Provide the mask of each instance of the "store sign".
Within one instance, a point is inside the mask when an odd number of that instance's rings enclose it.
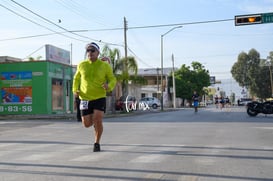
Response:
[[[210,84],[215,84],[216,83],[216,79],[215,76],[210,76]]]
[[[28,71],[24,71],[20,72],[19,71],[17,72],[2,72],[1,75],[1,84],[0,82],[1,88],[0,113],[5,112],[5,113],[20,112],[22,113],[27,112],[32,112],[32,72]]]
[[[47,60],[55,62],[64,64],[69,65],[70,65],[70,52],[66,50],[50,45],[46,45],[45,48],[46,46],[46,60]]]

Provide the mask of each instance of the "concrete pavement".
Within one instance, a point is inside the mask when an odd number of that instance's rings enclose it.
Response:
[[[194,181],[273,181],[273,155],[272,136],[273,124],[272,117],[259,116],[255,118],[249,118],[243,109],[220,110],[214,108],[202,109],[196,114],[192,110],[186,109],[173,112],[161,112],[108,118],[104,119],[104,132],[101,144],[102,152],[92,152],[94,133],[92,128],[86,129],[79,123],[73,121],[57,120],[0,120],[0,181],[71,181],[108,180],[137,181],[141,180]]]

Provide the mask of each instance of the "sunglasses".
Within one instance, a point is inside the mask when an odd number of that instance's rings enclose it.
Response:
[[[88,49],[85,51],[94,53],[96,50],[94,49]]]

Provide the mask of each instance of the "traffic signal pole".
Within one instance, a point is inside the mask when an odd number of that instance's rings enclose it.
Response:
[[[260,24],[267,23],[273,23],[273,12],[271,12],[269,13],[252,14],[243,15],[239,15],[235,16],[235,26],[248,25]]]

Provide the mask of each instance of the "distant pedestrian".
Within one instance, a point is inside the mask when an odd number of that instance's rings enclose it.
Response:
[[[192,96],[192,99],[195,113],[199,112],[198,111],[199,97],[199,96],[195,90]]]
[[[219,98],[217,94],[215,97],[215,102],[216,108],[218,108],[219,102]]]
[[[231,105],[229,97],[227,96],[225,99],[225,103],[228,107],[229,106]]]
[[[219,103],[220,101],[219,106],[220,104],[220,110],[221,108],[221,111],[224,106],[224,102],[225,102],[223,97],[221,95],[219,99],[220,100]]]

